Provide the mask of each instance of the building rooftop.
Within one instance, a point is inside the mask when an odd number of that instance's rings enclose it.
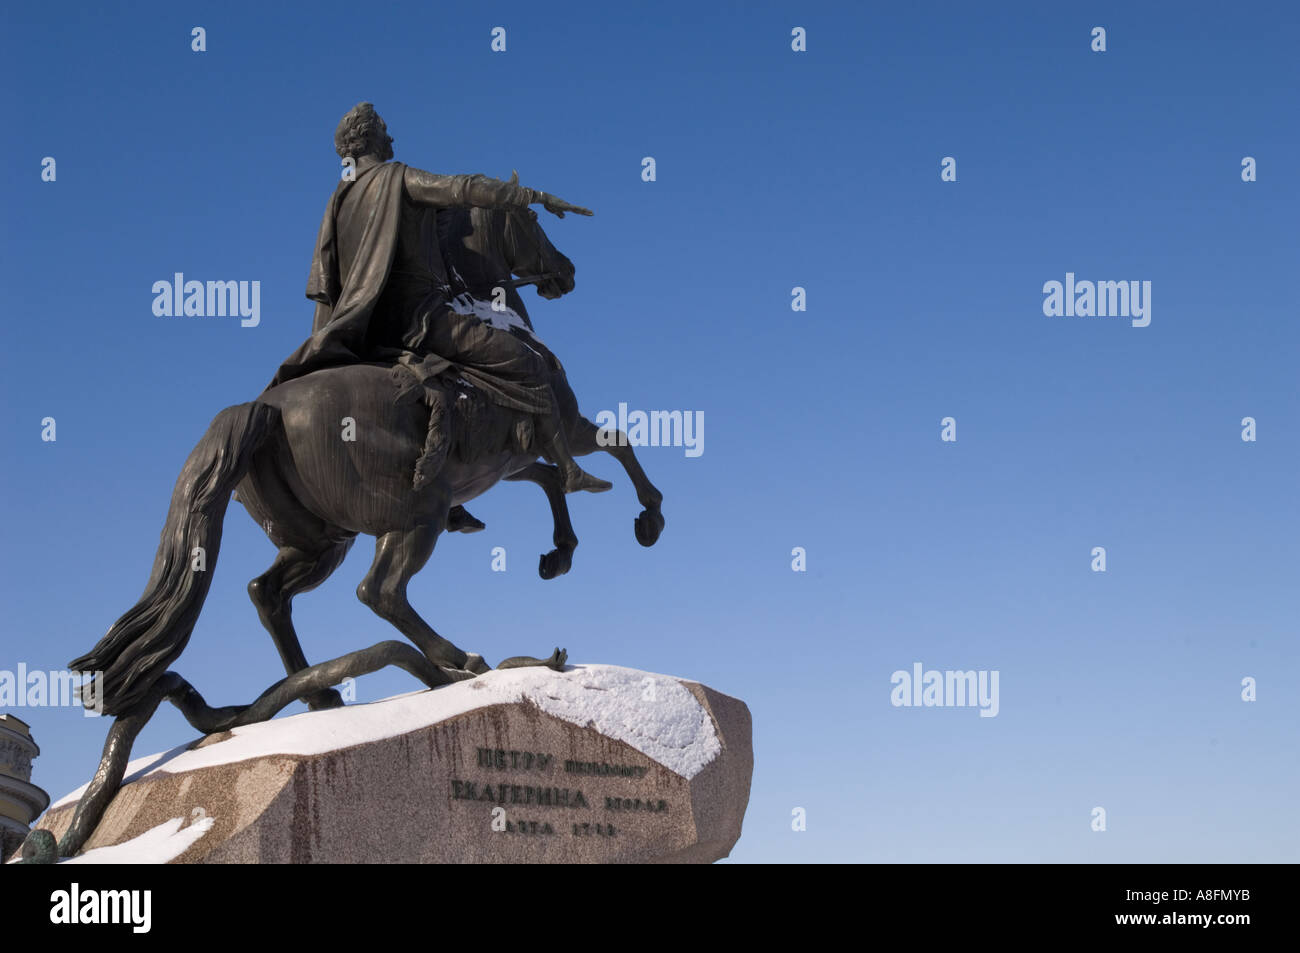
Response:
[[[0,727],[4,727],[30,738],[30,726],[15,716],[10,714],[0,714]]]

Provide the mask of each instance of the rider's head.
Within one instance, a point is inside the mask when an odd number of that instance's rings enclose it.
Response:
[[[335,144],[338,155],[343,158],[351,157],[357,159],[367,155],[374,155],[385,162],[395,157],[392,148],[393,138],[388,135],[386,125],[371,103],[363,102],[355,106],[342,118],[335,132]]]

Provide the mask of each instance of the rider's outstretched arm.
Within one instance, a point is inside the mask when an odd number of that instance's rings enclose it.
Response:
[[[418,204],[439,207],[470,207],[493,208],[526,207],[540,201],[541,194],[535,190],[479,174],[467,175],[438,175],[407,166],[404,173],[404,184],[411,199]]]
[[[466,175],[438,175],[407,166],[404,173],[404,185],[409,196],[416,203],[439,208],[458,207],[500,208],[523,207],[540,203],[549,211],[563,218],[565,211],[590,216],[592,211],[571,204],[548,193],[478,174]]]

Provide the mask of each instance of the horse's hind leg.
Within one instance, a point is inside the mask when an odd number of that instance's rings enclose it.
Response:
[[[416,613],[407,600],[407,587],[411,578],[422,569],[432,554],[436,540],[442,528],[441,522],[423,524],[412,529],[389,532],[377,539],[375,558],[369,571],[356,590],[358,598],[378,615],[392,624],[411,641],[436,665],[464,670],[469,657],[466,653],[441,636]]]
[[[544,579],[551,579],[568,572],[572,563],[572,556],[578,541],[571,523],[567,502],[558,468],[537,461],[522,470],[505,478],[510,481],[527,481],[535,483],[546,493],[552,512],[554,526],[553,535],[554,550],[540,556],[539,575]]]
[[[291,605],[294,595],[313,589],[322,582],[341,564],[354,541],[355,537],[327,545],[318,551],[310,552],[286,545],[281,547],[271,568],[249,583],[248,591],[263,624],[271,635],[288,675],[307,668],[308,664],[292,622]],[[328,689],[306,699],[312,710],[341,706],[343,702],[337,691]]]
[[[576,456],[582,456],[602,450],[614,456],[623,467],[634,486],[639,501],[645,509],[634,521],[634,529],[637,540],[644,546],[651,546],[656,542],[665,525],[661,511],[662,493],[651,483],[641,467],[625,433],[616,431],[605,438],[613,443],[604,446],[597,438],[601,429],[580,414],[569,426],[569,439],[571,452]]]

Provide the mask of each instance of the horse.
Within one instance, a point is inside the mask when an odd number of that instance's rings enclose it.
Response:
[[[397,386],[407,372],[401,365],[365,363],[322,369],[264,391],[256,400],[225,408],[215,416],[178,475],[146,591],[88,653],[70,663],[71,670],[95,673],[91,693],[103,714],[123,717],[141,705],[188,643],[208,592],[229,502],[235,497],[278,548],[272,566],[248,584],[248,593],[290,676],[309,668],[291,618],[291,599],[322,584],[341,564],[359,534],[377,538],[372,566],[357,588],[358,599],[409,639],[432,663],[464,679],[490,670],[481,655],[464,651],[435,631],[409,604],[407,584],[426,564],[453,508],[478,496],[505,478],[533,480],[546,490],[559,526],[560,512],[567,525],[567,509],[554,467],[538,463],[539,450],[523,416],[493,403],[450,368],[424,384],[435,397],[430,403],[408,396],[423,389]],[[475,220],[471,247],[498,271],[538,281],[543,296],[558,296],[572,290],[574,269],[536,223],[511,212],[504,218]],[[624,463],[645,509],[635,522],[637,541],[651,546],[663,526],[659,493],[646,478],[623,440],[601,447],[596,428],[579,413],[565,382],[571,404],[564,413],[573,454],[605,449]],[[501,665],[563,667],[567,654],[558,648],[549,658],[515,657]],[[312,710],[342,706],[339,693],[330,687],[304,697]],[[571,547],[550,566],[566,569]]]

